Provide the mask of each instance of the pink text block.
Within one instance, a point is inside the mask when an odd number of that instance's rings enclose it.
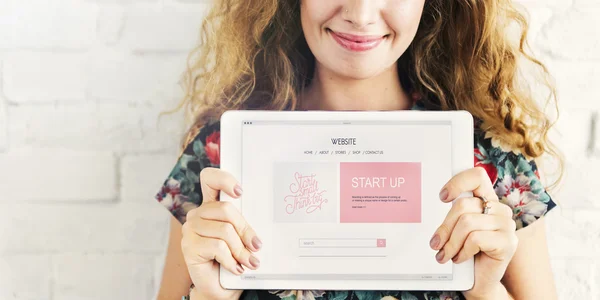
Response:
[[[342,162],[340,166],[340,223],[421,223],[421,164],[417,162]]]

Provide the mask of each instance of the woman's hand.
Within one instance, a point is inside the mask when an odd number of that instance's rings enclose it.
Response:
[[[465,192],[472,192],[475,197],[461,198],[456,200],[444,221],[434,234],[431,240],[431,247],[435,250],[439,250],[436,256],[437,261],[442,264],[451,260],[455,263],[460,264],[475,255],[475,279],[474,288],[463,293],[467,298],[476,299],[480,298],[493,299],[499,293],[505,293],[500,282],[512,257],[517,249],[518,241],[516,234],[516,224],[512,218],[513,213],[509,206],[500,203],[485,169],[477,167],[460,173],[453,177],[444,187],[440,193],[440,199],[445,202],[450,202]],[[489,200],[489,210],[487,214],[483,214],[483,199]]]
[[[181,245],[184,258],[191,278],[196,290],[194,294],[200,299],[238,299],[243,291],[222,289],[219,279],[219,264],[236,275],[242,274],[244,270],[243,266],[253,270],[259,267],[260,261],[251,253],[259,250],[262,244],[254,231],[235,207],[231,203],[218,201],[219,190],[235,198],[239,197],[242,191],[234,177],[228,173],[216,168],[204,168],[200,174],[201,189],[203,196],[203,204],[187,213],[187,219],[182,228],[182,237]]]

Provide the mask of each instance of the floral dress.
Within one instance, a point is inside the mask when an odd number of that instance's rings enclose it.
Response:
[[[485,169],[491,180],[501,202],[510,206],[513,210],[513,218],[519,230],[534,222],[556,206],[542,185],[535,162],[519,152],[512,151],[492,135],[479,130],[475,121],[474,156],[474,164]],[[154,198],[172,213],[183,224],[188,211],[202,204],[202,195],[199,180],[199,173],[203,167],[219,167],[220,161],[220,125],[218,121],[204,126],[184,150],[171,172]],[[318,290],[306,291],[289,291],[245,290],[240,299],[247,300],[277,300],[281,299],[290,300],[300,299],[313,300],[447,300],[465,299],[462,293],[450,291],[322,291]],[[424,106],[417,101],[412,110],[425,110]]]

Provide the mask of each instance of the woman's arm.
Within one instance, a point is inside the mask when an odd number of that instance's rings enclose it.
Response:
[[[514,299],[558,299],[549,257],[546,235],[545,221],[543,217],[528,226],[517,231],[517,236],[519,240],[518,248],[509,265],[502,280],[504,285]]]
[[[180,300],[182,296],[187,295],[192,282],[185,262],[183,256],[181,248],[182,232],[182,225],[175,217],[171,217],[168,247],[160,286],[157,298],[157,300]]]

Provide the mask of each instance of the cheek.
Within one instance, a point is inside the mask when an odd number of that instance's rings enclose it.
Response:
[[[301,3],[301,24],[304,36],[312,52],[317,56],[326,51],[327,47],[323,45],[324,40],[323,37],[323,28],[327,26],[332,18],[335,14],[335,9],[337,0],[303,0]]]
[[[404,41],[407,39],[412,39],[416,33],[418,28],[423,11],[424,3],[425,0],[415,0],[411,1],[405,0],[399,0],[397,1],[389,1],[390,4],[384,12],[384,18],[391,30],[395,33],[396,37]]]
[[[301,3],[301,20],[303,29],[312,31],[317,30],[324,25],[329,18],[334,14],[334,9],[332,9],[334,6],[333,2],[320,0],[303,0]]]

